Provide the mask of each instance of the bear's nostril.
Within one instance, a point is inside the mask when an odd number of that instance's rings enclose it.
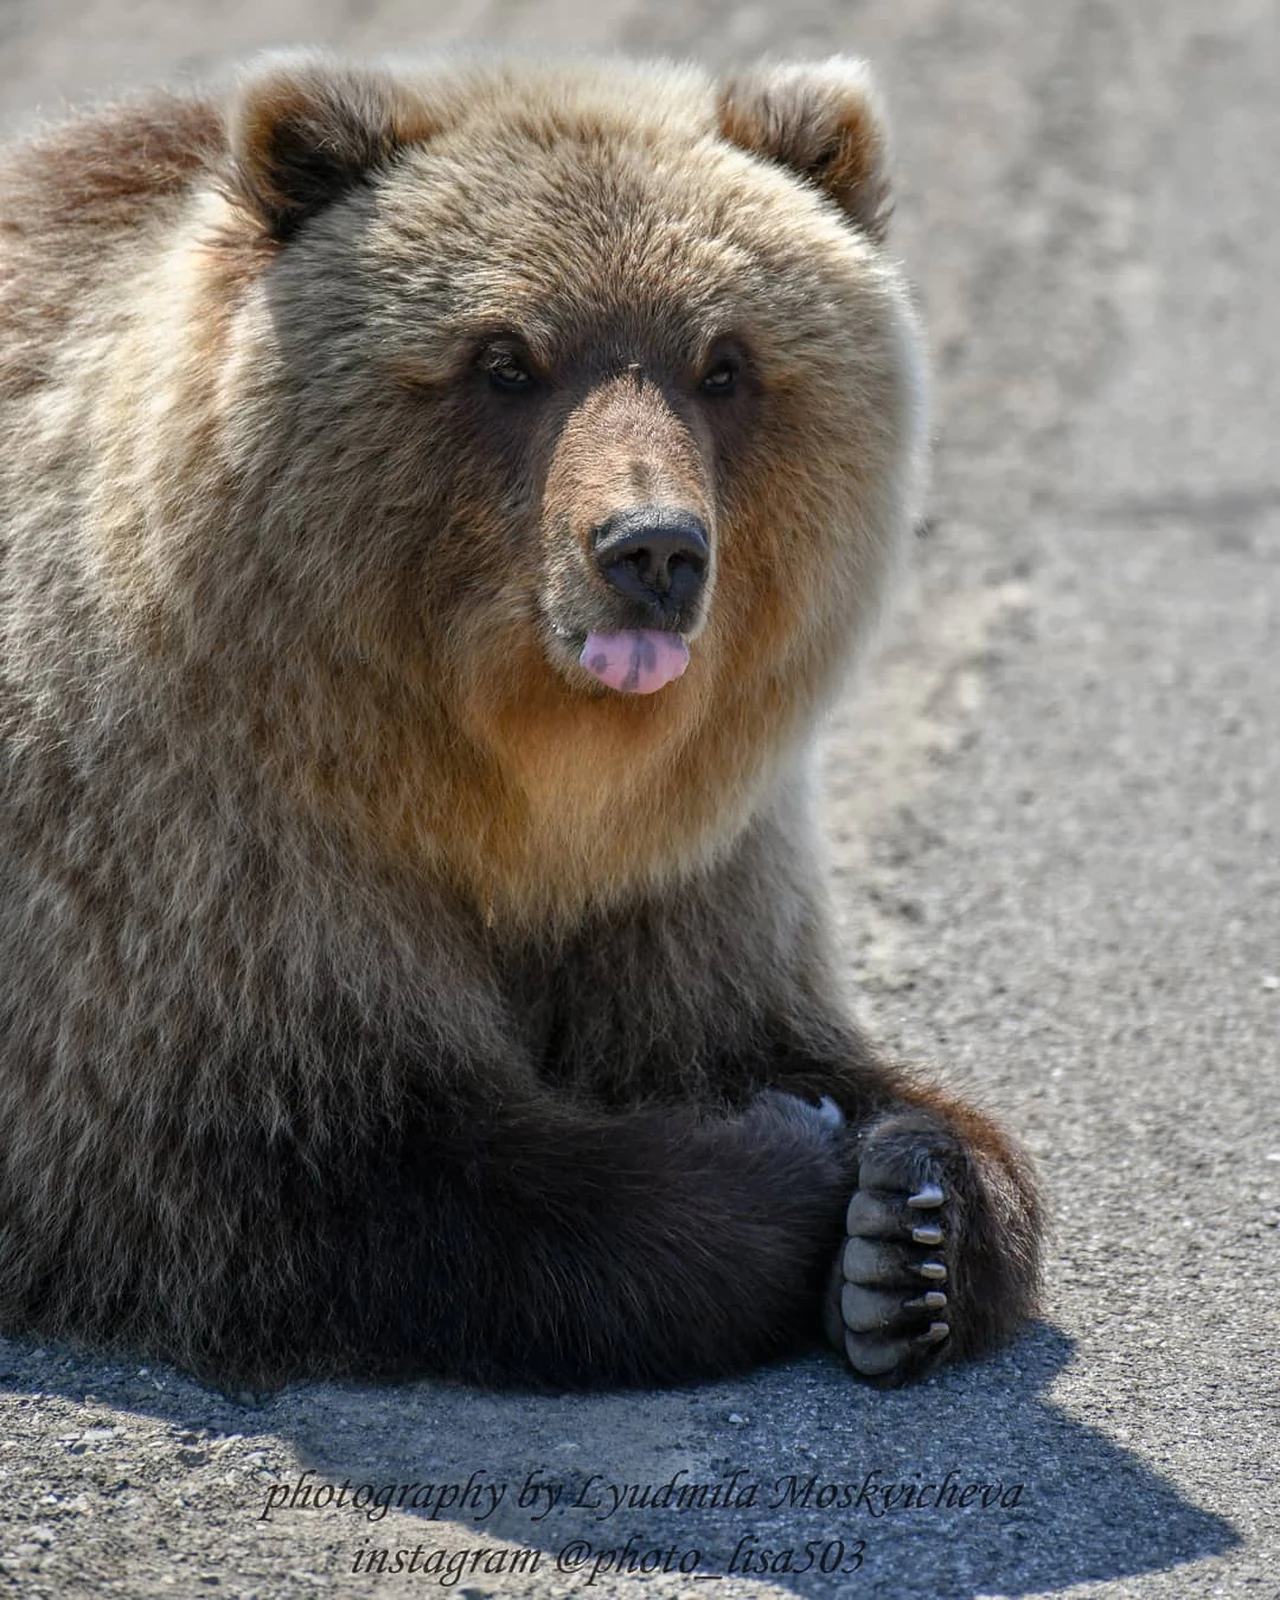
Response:
[[[610,553],[617,560],[611,560],[606,570],[606,576],[619,564],[632,567],[643,584],[659,593],[666,593],[671,589],[677,576],[687,570],[697,573],[705,566],[705,559],[696,551],[686,546],[664,538],[645,537],[643,542],[628,550],[615,550]]]
[[[592,549],[599,572],[612,587],[632,599],[652,602],[670,599],[681,604],[694,600],[702,586],[710,556],[706,525],[693,512],[665,507],[647,507],[616,514],[595,530]]]

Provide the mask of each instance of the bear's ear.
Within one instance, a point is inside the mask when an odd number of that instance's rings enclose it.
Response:
[[[818,63],[763,65],[731,78],[722,85],[718,109],[722,136],[753,154],[782,165],[830,195],[861,230],[878,243],[885,237],[890,213],[887,136],[879,102],[867,66],[846,57]]]
[[[436,128],[424,105],[392,76],[372,70],[342,68],[314,58],[292,58],[267,66],[243,83],[229,115],[229,137],[233,167],[230,188],[235,199],[260,220],[273,239],[286,240],[300,225],[364,179],[403,145],[430,137]]]

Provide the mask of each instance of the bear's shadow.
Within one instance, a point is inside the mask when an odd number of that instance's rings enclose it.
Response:
[[[85,1394],[186,1427],[274,1435],[293,1446],[300,1466],[254,1488],[263,1501],[245,1511],[287,1527],[332,1546],[335,1571],[412,1559],[441,1561],[508,1541],[529,1552],[523,1573],[498,1577],[488,1555],[456,1579],[458,1594],[533,1592],[535,1577],[583,1583],[610,1550],[657,1571],[656,1592],[691,1593],[694,1573],[711,1580],[727,1571],[799,1595],[1014,1596],[1156,1571],[1224,1552],[1241,1541],[1227,1520],[1196,1507],[1134,1455],[1057,1407],[1045,1392],[1071,1356],[1071,1342],[1051,1326],[1037,1324],[1007,1351],[914,1388],[884,1393],[862,1387],[821,1354],[760,1371],[738,1382],[655,1392],[566,1396],[496,1395],[431,1383],[394,1387],[318,1384],[285,1391],[253,1412],[169,1374],[163,1392],[77,1357],[60,1381],[19,1344],[8,1345],[4,1389]],[[402,1515],[382,1517],[378,1506],[321,1504],[324,1485],[344,1485],[357,1500],[408,1485]],[[471,1484],[472,1503],[434,1513],[429,1499]],[[611,1594],[626,1586],[606,1563],[589,1590]],[[553,1506],[542,1484],[561,1489]]]

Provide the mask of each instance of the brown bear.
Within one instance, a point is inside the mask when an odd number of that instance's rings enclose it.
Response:
[[[925,431],[918,329],[900,271],[882,249],[888,209],[884,131],[862,66],[845,61],[751,70],[725,81],[673,65],[441,63],[355,69],[307,56],[263,63],[226,93],[154,96],[56,127],[5,154],[0,180],[0,1327],[145,1351],[218,1383],[259,1388],[309,1376],[441,1374],[484,1383],[558,1387],[662,1383],[742,1370],[826,1330],[861,1375],[891,1384],[992,1347],[1033,1305],[1039,1210],[1025,1161],[987,1118],[885,1064],[853,1028],[838,997],[813,817],[811,746],[919,503]]]

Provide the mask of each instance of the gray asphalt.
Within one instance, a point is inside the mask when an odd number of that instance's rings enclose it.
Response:
[[[463,1595],[1102,1596],[1280,1596],[1280,1225],[1280,471],[1275,440],[1280,409],[1280,13],[1265,1],[871,0],[799,0],[783,15],[762,4],[464,0],[462,4],[142,3],[9,0],[0,7],[0,119],[101,90],[209,68],[261,45],[317,41],[364,50],[464,41],[689,53],[717,62],[760,53],[859,53],[876,62],[895,120],[901,175],[896,242],[918,286],[936,350],[938,440],[930,526],[880,647],[830,728],[828,825],[856,1007],[879,1034],[1004,1114],[1040,1158],[1054,1218],[1044,1319],[1003,1355],[902,1394],[868,1393],[816,1356],[731,1384],[636,1397],[493,1398],[438,1386],[300,1388],[251,1411],[204,1393],[176,1375],[0,1341],[0,1585],[23,1595],[395,1596],[450,1586]],[[300,1487],[433,1484],[434,1504],[374,1518],[349,1506],[304,1504]],[[739,1548],[737,1577],[590,1578],[597,1557],[629,1549],[719,1572]],[[491,1552],[433,1577],[355,1572],[362,1550]],[[759,1554],[810,1546],[809,1571],[759,1571]],[[611,1513],[610,1484],[673,1489]],[[688,1483],[707,1485],[700,1505],[661,1504]],[[935,1483],[924,1507],[883,1491]],[[538,1482],[561,1487],[549,1515]]]

